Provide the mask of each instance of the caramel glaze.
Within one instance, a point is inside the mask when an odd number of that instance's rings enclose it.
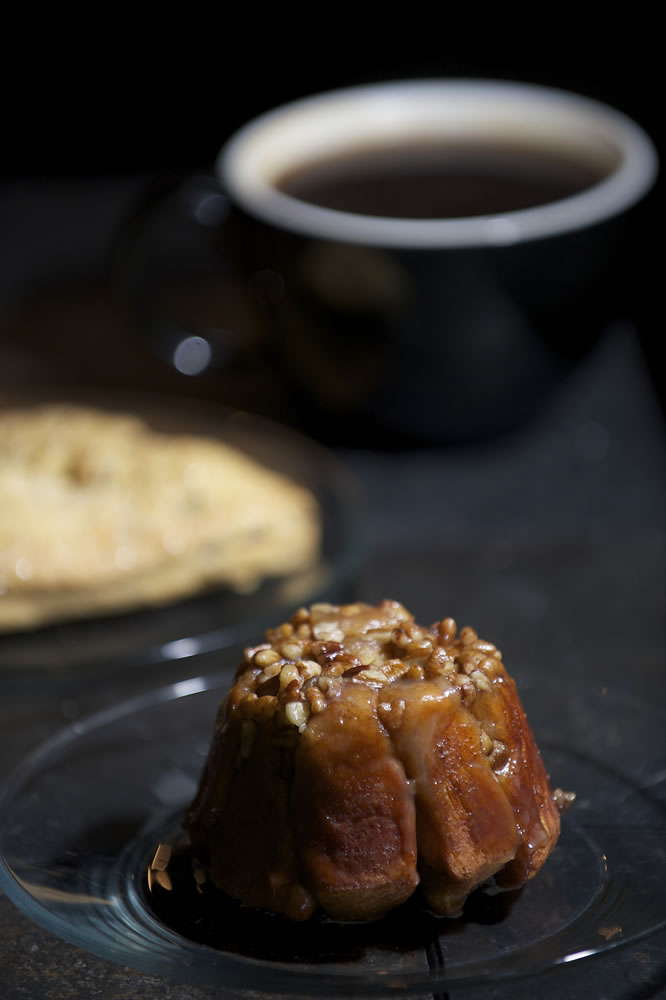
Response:
[[[267,632],[267,643],[247,650],[232,687],[219,712],[213,741],[197,795],[184,818],[195,855],[209,870],[212,883],[246,905],[305,920],[319,907],[336,920],[373,920],[406,900],[420,882],[427,904],[438,914],[456,914],[469,894],[492,875],[503,888],[518,888],[538,871],[558,839],[560,824],[559,811],[542,761],[515,688],[495,647],[466,627],[457,638],[452,618],[423,629],[398,602],[386,601],[376,607],[360,604],[339,607],[322,604],[298,611],[289,622]]]

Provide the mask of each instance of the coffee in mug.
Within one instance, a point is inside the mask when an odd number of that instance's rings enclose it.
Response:
[[[481,140],[444,140],[416,141],[359,148],[293,167],[276,181],[277,189],[293,198],[335,211],[376,216],[421,219],[447,219],[493,215],[525,210],[573,196],[602,181],[608,172],[608,164],[564,155],[556,146],[532,146],[523,142],[485,143]]]

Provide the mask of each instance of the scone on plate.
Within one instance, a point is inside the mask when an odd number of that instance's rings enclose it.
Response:
[[[289,621],[267,632],[265,643],[247,649],[228,696],[220,707],[213,741],[197,795],[184,818],[196,859],[207,868],[212,883],[244,904],[303,920],[320,908],[336,919],[374,920],[407,899],[420,883],[428,907],[440,914],[457,914],[469,894],[493,875],[500,886],[519,888],[539,870],[557,841],[560,828],[559,808],[571,798],[561,791],[554,793],[518,696],[497,649],[469,627],[458,631],[449,617],[428,628],[420,627],[402,604],[386,600],[378,606],[318,604],[299,610]]]
[[[320,511],[311,492],[217,439],[157,433],[138,417],[62,403],[0,413],[0,629],[24,628],[58,620],[164,603],[194,593],[211,584],[223,584],[242,592],[254,590],[265,577],[289,574],[306,568],[316,561],[320,544]]]

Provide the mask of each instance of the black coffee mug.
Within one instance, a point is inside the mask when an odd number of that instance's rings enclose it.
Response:
[[[461,442],[480,439],[514,427],[529,418],[609,324],[630,311],[631,273],[641,241],[641,210],[657,173],[657,155],[645,131],[618,111],[578,95],[533,85],[488,81],[424,80],[361,86],[303,99],[263,115],[241,128],[224,146],[215,165],[218,182],[234,209],[221,228],[223,254],[240,276],[257,342],[267,346],[281,379],[299,404],[304,428],[343,440]]]

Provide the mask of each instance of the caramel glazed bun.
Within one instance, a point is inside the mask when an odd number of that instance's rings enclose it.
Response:
[[[247,649],[230,692],[220,708],[213,742],[197,794],[185,817],[195,858],[206,867],[212,883],[243,903],[297,920],[308,919],[319,905],[331,917],[343,920],[374,920],[408,899],[420,882],[427,905],[438,914],[458,914],[468,894],[493,875],[501,887],[519,888],[538,871],[555,845],[560,831],[560,811],[574,796],[552,788],[513,682],[504,668],[499,650],[465,627],[456,639],[456,623],[450,618],[424,629],[399,602],[384,601],[379,606],[318,604],[296,612],[290,621],[266,632],[266,643]]]

